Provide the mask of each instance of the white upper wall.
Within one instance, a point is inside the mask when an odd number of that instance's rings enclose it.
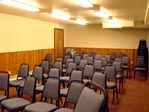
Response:
[[[103,29],[99,26],[95,25],[79,26],[81,25],[64,25],[50,22],[44,21],[28,18],[17,16],[0,13],[0,39],[1,37],[0,46],[0,52],[6,52],[21,51],[32,50],[45,49],[54,48],[54,28],[59,28],[64,29],[64,43],[65,47],[81,47],[102,48],[112,48],[137,49],[139,42],[140,39],[146,39],[149,44],[149,37],[148,30],[144,29]]]
[[[135,29],[131,28],[123,29],[102,29],[101,26],[93,25],[84,26],[72,25],[67,25],[67,35],[65,39],[65,46],[68,47],[83,47],[100,48],[116,48],[133,49],[137,49],[139,44],[139,40],[141,39],[145,39],[148,43],[148,30],[146,29]]]
[[[17,16],[0,13],[0,39],[1,37],[0,46],[0,52],[6,52],[19,51],[34,50],[41,49],[45,49],[54,48],[54,28],[64,28],[64,26],[63,25],[39,20],[33,19]]]

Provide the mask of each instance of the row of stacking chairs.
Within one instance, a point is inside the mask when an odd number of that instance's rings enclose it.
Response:
[[[19,111],[24,110],[27,112],[35,112],[40,111],[44,112],[51,111],[56,111],[58,112],[64,109],[66,109],[70,110],[70,112],[74,111],[77,112],[81,111],[90,112],[92,111],[97,112],[106,112],[104,111],[108,110],[108,97],[106,89],[96,83],[95,83],[91,81],[84,84],[82,83],[71,83],[69,88],[68,90],[67,97],[65,101],[64,105],[66,105],[66,102],[74,103],[76,105],[74,109],[74,110],[67,108],[59,108],[60,83],[60,79],[56,77],[48,77],[45,83],[44,84],[44,90],[43,90],[40,102],[34,102],[36,101],[35,98],[37,83],[37,81],[36,77],[32,76],[27,76],[27,77],[25,80],[24,84],[20,97],[19,97],[4,99],[1,101],[2,111],[3,112],[4,110],[5,109],[9,111]],[[51,99],[51,103],[43,102],[43,98],[44,96],[46,102],[48,98],[52,99],[56,99],[57,101],[56,105],[54,104],[52,104],[52,100]],[[90,85],[91,85],[97,89],[99,89],[103,95],[99,95],[90,88],[88,88],[92,86],[87,86]],[[25,98],[27,97],[23,97],[24,95],[26,96],[27,95],[31,97],[32,98],[32,102],[31,102]],[[90,107],[87,107],[86,102],[88,102],[88,101],[92,102],[93,105],[90,105]],[[9,84],[9,77],[5,83],[8,84]],[[4,73],[3,73],[5,76],[9,76],[9,74],[7,75]],[[81,87],[81,89],[78,89],[78,87]],[[81,86],[77,86],[80,84],[81,84]],[[0,77],[2,76],[0,73]],[[1,84],[0,87],[2,86]]]

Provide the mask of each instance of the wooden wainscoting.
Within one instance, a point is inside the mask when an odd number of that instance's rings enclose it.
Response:
[[[17,74],[21,63],[25,63],[29,64],[30,68],[30,70],[33,70],[34,65],[39,64],[40,64],[42,59],[44,59],[44,58],[47,53],[51,53],[52,55],[52,59],[54,62],[54,49],[41,49],[43,50],[38,50],[24,51],[14,52],[0,53],[0,71],[10,71],[11,74],[9,75],[15,75]]]
[[[109,54],[115,52],[117,57],[118,57],[120,53],[124,53],[128,56],[130,57],[131,64],[131,68],[133,68],[135,63],[136,63],[137,51],[137,49],[123,49],[109,48],[86,48],[72,47],[67,47],[70,48],[74,48],[75,49],[78,54],[79,52],[79,54],[83,51],[87,52],[89,54],[92,52],[96,52],[96,53],[101,55],[102,56],[106,55],[104,54]],[[66,47],[65,49],[67,49]]]

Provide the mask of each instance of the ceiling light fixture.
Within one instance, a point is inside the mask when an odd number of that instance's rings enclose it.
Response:
[[[0,3],[11,6],[19,8],[26,10],[35,12],[40,10],[39,9],[39,8],[32,6],[23,2],[23,0],[15,1],[17,0],[0,0]]]
[[[53,17],[64,20],[69,20],[70,18],[70,17],[67,13],[58,11],[59,10],[52,10],[52,13],[48,15],[52,17]]]
[[[110,19],[111,17],[111,16],[104,8],[99,6],[99,9],[96,8],[96,10],[94,10],[95,15],[96,15],[104,19]]]
[[[86,8],[90,8],[94,6],[93,5],[90,0],[73,0],[73,1]]]
[[[87,25],[87,22],[85,20],[77,19],[74,21],[74,23],[82,25]]]
[[[96,13],[94,14],[104,19],[106,19],[110,18],[110,16],[104,12],[100,10],[101,11],[97,11],[93,12]]]

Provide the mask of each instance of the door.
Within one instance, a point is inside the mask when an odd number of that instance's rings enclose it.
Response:
[[[58,57],[63,57],[64,51],[64,30],[62,29],[54,28],[54,52],[55,58]]]

